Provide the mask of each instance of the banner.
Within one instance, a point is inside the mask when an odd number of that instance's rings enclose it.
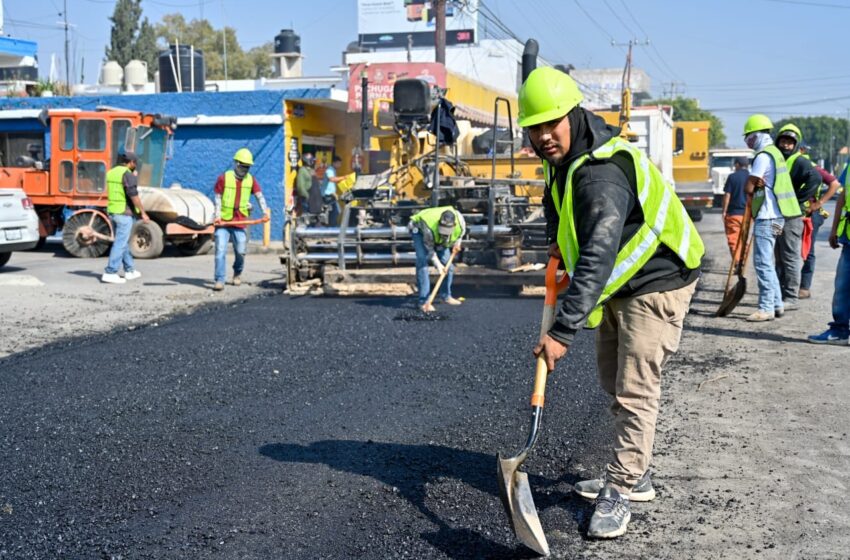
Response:
[[[431,0],[358,0],[358,32],[360,45],[376,48],[388,48],[434,46],[435,14]],[[470,44],[476,42],[478,0],[446,0],[446,45]]]
[[[350,65],[348,96],[348,112],[357,112],[361,111],[362,101],[361,75],[365,69],[368,80],[368,87],[367,91],[368,101],[367,109],[372,111],[374,99],[385,98],[393,99],[393,86],[397,79],[417,78],[442,88],[446,87],[447,78],[445,67],[438,63],[373,63],[368,65],[362,64]]]

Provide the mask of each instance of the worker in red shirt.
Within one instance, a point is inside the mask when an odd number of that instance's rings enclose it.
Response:
[[[248,172],[253,163],[252,153],[246,148],[241,148],[234,154],[234,167],[218,177],[214,188],[215,198],[215,281],[214,290],[219,291],[224,289],[226,277],[226,255],[229,242],[233,242],[235,257],[232,282],[234,286],[240,286],[247,247],[247,234],[244,223],[240,226],[239,222],[249,219],[250,207],[249,201],[252,194],[256,197],[262,212],[268,216],[269,212],[259,182]]]

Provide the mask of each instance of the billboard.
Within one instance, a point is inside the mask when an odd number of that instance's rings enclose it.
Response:
[[[392,99],[394,82],[399,79],[417,78],[442,88],[446,87],[447,76],[445,67],[441,64],[435,63],[373,63],[368,65],[360,64],[350,65],[350,73],[348,95],[348,112],[360,112],[362,104],[361,77],[362,70],[366,71],[368,82],[367,94],[368,102],[367,108],[372,111],[374,99],[383,98]]]
[[[363,46],[374,48],[406,48],[411,42],[413,47],[434,46],[435,14],[432,0],[358,0],[358,25],[359,43]],[[446,0],[446,45],[470,44],[476,42],[478,0]]]

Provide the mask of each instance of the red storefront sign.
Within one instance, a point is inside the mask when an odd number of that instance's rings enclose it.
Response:
[[[348,93],[349,97],[348,106],[348,112],[357,112],[361,111],[362,101],[361,74],[365,69],[368,80],[368,109],[372,111],[374,99],[385,98],[393,99],[393,86],[396,80],[401,79],[417,78],[442,88],[446,88],[446,71],[444,65],[437,63],[373,63],[368,65],[362,64],[350,65],[349,84]]]

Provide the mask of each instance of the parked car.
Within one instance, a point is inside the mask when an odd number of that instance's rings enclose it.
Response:
[[[39,221],[32,201],[21,188],[0,188],[0,267],[4,266],[9,260],[13,251],[21,251],[33,248],[39,243]]]

